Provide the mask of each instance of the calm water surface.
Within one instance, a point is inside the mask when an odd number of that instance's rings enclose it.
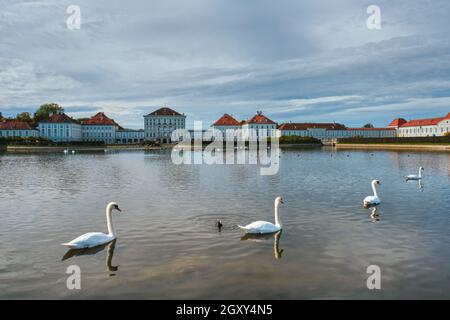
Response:
[[[282,149],[279,174],[272,176],[261,176],[257,165],[173,165],[168,152],[121,152],[101,154],[38,154],[32,155],[0,154],[0,298],[176,298],[181,299],[258,298],[291,299],[316,298],[450,298],[450,154],[384,151],[332,151],[328,149],[300,150]],[[113,200],[119,203],[123,213],[114,215],[114,221],[119,237],[115,244],[70,257],[65,256],[67,249],[59,245],[85,232],[106,230],[104,206]],[[280,235],[254,239],[241,239],[242,233],[236,226],[258,220],[273,221],[273,198],[282,194],[285,204],[280,208],[284,229]],[[362,208],[362,198],[372,193],[369,181],[374,178],[380,179],[379,195],[382,200],[377,219],[370,218],[370,210]],[[382,274],[382,290],[368,290],[366,286],[366,267],[372,264],[380,266]],[[79,264],[82,273],[81,290],[67,290],[66,285],[66,267]],[[425,167],[423,188],[417,182],[405,182],[403,176],[417,172],[419,166]],[[222,219],[224,226],[220,233],[215,227],[216,219]]]

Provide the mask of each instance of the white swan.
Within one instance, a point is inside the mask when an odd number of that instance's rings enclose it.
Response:
[[[367,196],[363,201],[364,208],[365,207],[369,207],[379,205],[381,202],[379,198],[377,193],[376,186],[380,184],[380,181],[378,180],[372,180],[372,182],[371,183],[374,194],[373,196]]]
[[[419,169],[419,174],[417,175],[412,174],[407,176],[406,175],[406,180],[421,180],[422,178],[422,171],[424,171],[424,169],[425,168],[421,167]]]
[[[108,234],[106,234],[99,232],[93,232],[84,234],[78,237],[67,243],[62,243],[61,245],[71,248],[75,249],[90,248],[107,243],[117,238],[117,237],[112,221],[112,210],[115,209],[121,211],[117,204],[114,202],[112,202],[107,205],[106,211]]]
[[[75,150],[72,150],[72,154],[75,154]]]
[[[69,150],[68,149],[64,149],[63,153],[66,154],[68,154]]]
[[[263,221],[257,221],[249,224],[245,226],[238,226],[240,229],[247,233],[257,234],[272,233],[276,232],[282,229],[282,225],[279,216],[279,211],[278,209],[279,205],[283,203],[283,199],[279,196],[275,199],[275,224],[269,222]]]

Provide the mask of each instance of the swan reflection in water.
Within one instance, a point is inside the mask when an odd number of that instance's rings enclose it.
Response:
[[[61,261],[64,261],[71,258],[75,256],[94,255],[102,251],[107,247],[107,252],[106,263],[107,269],[109,272],[114,272],[118,270],[118,266],[112,266],[112,261],[116,243],[117,239],[105,244],[90,248],[78,249],[70,249],[66,252]],[[112,273],[111,276],[116,274]]]
[[[374,207],[371,208],[371,212],[370,216],[372,220],[372,222],[376,222],[380,220],[379,218],[379,214],[377,213],[378,209],[375,205]]]
[[[282,254],[284,251],[283,249],[279,250],[279,242],[281,237],[282,231],[282,230],[279,231],[274,233],[264,234],[252,234],[248,233],[244,235],[241,237],[241,241],[247,241],[245,240],[255,241],[257,242],[269,239],[273,236],[274,240],[274,253],[275,259],[279,260],[280,259],[282,258]]]
[[[423,192],[424,187],[423,183],[423,179],[420,179],[419,182],[419,188],[420,192]]]
[[[419,189],[422,193],[424,190],[424,188],[423,179],[421,179],[418,181]]]

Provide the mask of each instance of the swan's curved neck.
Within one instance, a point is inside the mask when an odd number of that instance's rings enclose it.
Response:
[[[112,206],[108,206],[106,209],[106,213],[107,223],[108,231],[110,236],[116,237],[116,232],[113,225],[112,218],[112,212],[113,208]]]
[[[374,195],[374,196],[378,198],[378,196],[376,188],[376,182],[372,182],[372,187]]]
[[[422,168],[419,168],[419,178],[422,178]]]
[[[280,228],[282,227],[282,225],[279,214],[279,203],[277,202],[275,202],[275,225]]]

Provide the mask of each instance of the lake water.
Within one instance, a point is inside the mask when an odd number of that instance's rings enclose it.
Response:
[[[230,299],[435,298],[450,298],[450,155],[446,153],[382,151],[335,151],[324,149],[282,149],[279,174],[262,177],[258,165],[173,165],[168,151],[59,154],[0,154],[0,298],[59,298]],[[110,201],[117,201],[123,212],[112,216],[119,236],[115,244],[64,259],[67,249],[59,244],[68,241],[85,232],[106,231],[105,206]],[[241,239],[243,233],[235,226],[258,220],[273,221],[273,200],[280,194],[285,201],[280,210],[284,228],[282,234],[256,239]],[[381,181],[378,191],[382,202],[377,211],[379,217],[371,218],[371,211],[362,207],[362,198],[372,194],[370,182],[374,177]],[[81,290],[68,290],[66,268],[77,264],[81,270]],[[379,265],[381,272],[381,290],[367,290],[368,265]],[[419,165],[425,167],[423,187],[416,182],[405,182],[404,175],[417,173]],[[224,225],[220,233],[214,224],[220,218]]]

